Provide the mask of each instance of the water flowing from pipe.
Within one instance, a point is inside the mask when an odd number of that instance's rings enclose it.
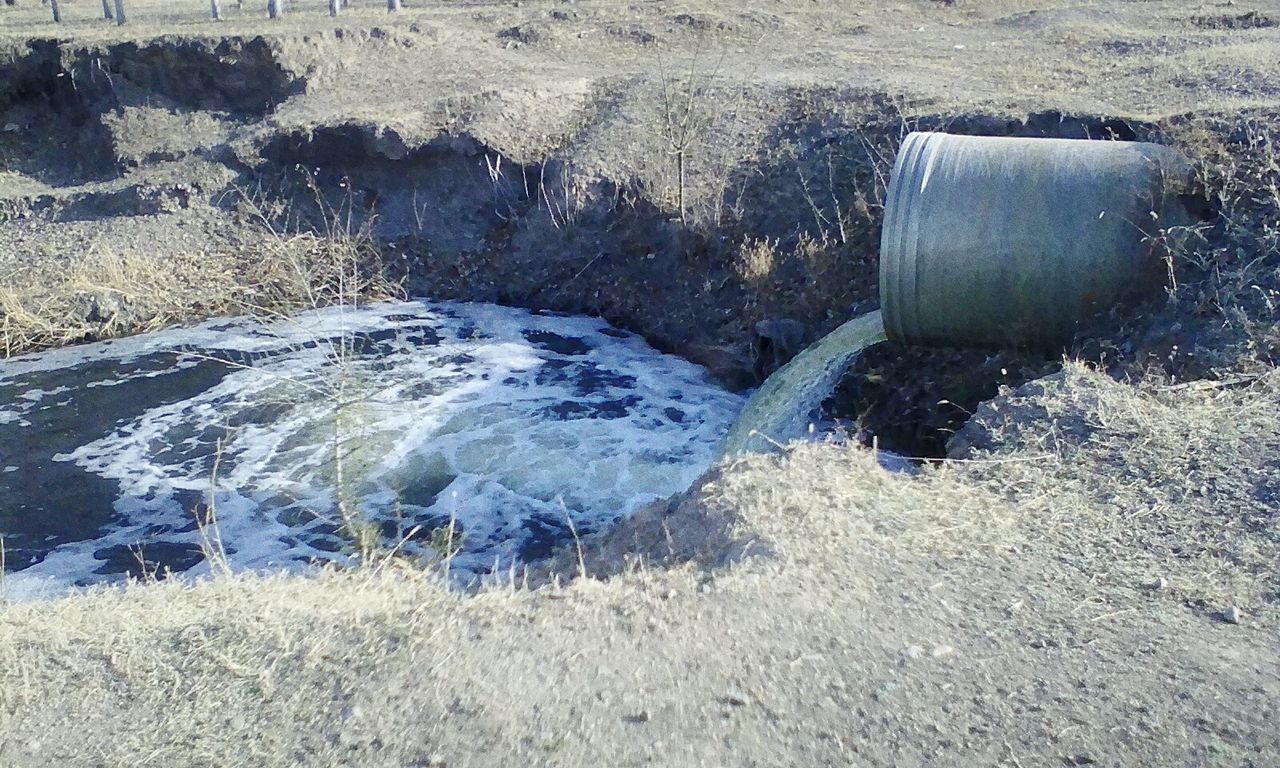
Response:
[[[877,310],[857,317],[845,323],[799,354],[787,364],[772,374],[752,396],[721,446],[720,457],[749,453],[769,452],[789,441],[804,437],[813,414],[830,395],[845,372],[863,350],[886,339],[881,313]]]

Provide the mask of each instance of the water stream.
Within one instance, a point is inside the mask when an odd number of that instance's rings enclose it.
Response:
[[[353,557],[352,538],[339,513],[340,499],[388,545],[410,556],[439,557],[442,529],[459,531],[461,548],[450,560],[454,573],[478,575],[543,557],[578,536],[608,527],[644,503],[682,491],[719,457],[770,450],[806,435],[822,403],[861,350],[886,338],[879,311],[850,320],[775,372],[747,401],[712,384],[703,370],[595,319],[533,313],[488,305],[414,301],[314,311],[274,322],[237,318],[0,361],[0,532],[5,554],[5,598],[24,599],[131,576],[208,573],[200,521],[216,509],[216,533],[234,569],[272,569]]]
[[[802,352],[770,376],[752,396],[721,447],[721,456],[772,451],[790,441],[804,438],[822,403],[832,392],[844,373],[864,349],[885,340],[885,331],[880,311],[873,311],[848,321]]]
[[[431,533],[452,523],[462,534],[462,547],[451,563],[457,573],[482,573],[544,556],[571,537],[607,527],[645,502],[683,490],[712,463],[719,442],[742,408],[742,398],[713,384],[702,369],[674,356],[659,354],[638,337],[594,319],[537,314],[493,305],[415,302],[316,311],[267,324],[245,317],[0,361],[0,537],[4,538],[7,597],[15,600],[152,571],[207,573],[195,516],[214,503],[221,537],[233,568],[269,569],[351,557],[352,547],[335,513],[338,492],[378,530],[384,544],[424,558],[433,554]],[[341,454],[343,471],[340,489],[334,456]]]

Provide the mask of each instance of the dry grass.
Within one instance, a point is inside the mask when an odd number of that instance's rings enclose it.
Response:
[[[0,281],[0,352],[4,357],[75,343],[156,330],[171,325],[227,314],[276,315],[298,309],[327,306],[354,298],[374,300],[402,295],[399,280],[390,274],[366,226],[354,225],[340,210],[326,209],[325,225],[318,231],[291,231],[278,228],[257,205],[250,203],[247,210],[261,232],[248,247],[233,250],[158,256],[142,252],[119,253],[99,245],[68,266],[17,271]]]
[[[1063,444],[1054,461],[931,468],[914,478],[886,473],[867,449],[827,445],[798,446],[783,456],[737,459],[650,527],[652,558],[635,559],[606,582],[590,578],[534,590],[492,588],[467,597],[447,591],[433,575],[396,569],[330,571],[313,578],[236,575],[189,587],[175,582],[0,609],[0,758],[14,765],[130,765],[142,761],[193,765],[552,765],[748,763],[835,765],[852,745],[869,764],[916,763],[942,749],[958,764],[993,764],[1015,751],[1023,764],[1051,764],[1063,754],[1109,754],[1122,764],[1237,763],[1274,754],[1277,744],[1268,722],[1278,684],[1262,670],[1276,658],[1268,613],[1243,602],[1249,627],[1231,628],[1184,610],[1181,578],[1205,562],[1182,566],[1162,548],[1158,560],[1169,586],[1150,590],[1125,559],[1174,534],[1139,512],[1085,497],[1124,489],[1124,479],[1097,473],[1089,487],[1055,486],[1088,450]],[[1170,407],[1110,391],[1087,406],[1107,441],[1133,440],[1125,431]],[[570,567],[594,574],[606,552],[592,544]],[[1184,702],[1151,682],[1154,677],[1195,693]],[[673,547],[703,564],[690,569],[662,556]],[[1201,460],[1223,445],[1191,441],[1190,455]],[[938,733],[967,733],[967,740],[938,745]],[[1141,724],[1116,735],[1113,725],[1131,715]],[[1193,722],[1212,723],[1214,737],[1187,730]],[[1111,695],[1080,695],[1083,684]],[[1181,425],[1209,423],[1207,412]],[[796,759],[797,742],[814,752]],[[641,554],[634,537],[623,549]]]
[[[1163,323],[1190,326],[1194,339],[1184,330],[1179,348],[1160,349],[1164,370],[1180,378],[1199,377],[1217,370],[1257,366],[1270,367],[1280,361],[1280,333],[1274,320],[1280,313],[1280,143],[1280,123],[1262,116],[1248,115],[1222,120],[1202,119],[1169,128],[1170,138],[1194,160],[1207,204],[1217,215],[1216,220],[1196,227],[1192,237],[1182,239],[1174,255],[1171,303]]]
[[[978,458],[1007,459],[1037,455],[1045,460],[969,466],[966,474],[1022,507],[1025,524],[1022,535],[1031,546],[1048,546],[1074,566],[1098,574],[1100,592],[1163,582],[1182,600],[1218,611],[1234,604],[1249,610],[1275,610],[1273,599],[1280,589],[1280,490],[1275,477],[1275,457],[1280,454],[1280,379],[1273,370],[1254,379],[1240,379],[1233,384],[1149,385],[1133,387],[1073,363],[1057,376],[1039,380],[980,408],[952,448]]]

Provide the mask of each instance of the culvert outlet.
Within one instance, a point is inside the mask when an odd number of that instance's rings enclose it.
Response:
[[[961,136],[919,131],[908,136],[899,151],[891,177],[881,241],[880,296],[887,336],[893,341],[938,346],[1009,346],[1051,348],[1069,343],[1082,322],[1128,297],[1157,290],[1167,272],[1165,247],[1168,231],[1189,222],[1179,197],[1190,186],[1191,166],[1177,151],[1152,143],[1058,139]]]

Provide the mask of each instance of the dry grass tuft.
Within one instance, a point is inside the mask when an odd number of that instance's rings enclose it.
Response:
[[[321,231],[292,232],[274,227],[258,207],[252,216],[260,225],[260,235],[243,249],[159,256],[141,252],[119,253],[103,247],[91,247],[87,255],[69,267],[49,267],[12,274],[0,281],[0,356],[7,357],[41,349],[160,329],[171,325],[226,314],[278,315],[295,309],[327,306],[354,298],[376,300],[402,296],[402,288],[381,257],[367,224],[356,226],[334,209]]]

